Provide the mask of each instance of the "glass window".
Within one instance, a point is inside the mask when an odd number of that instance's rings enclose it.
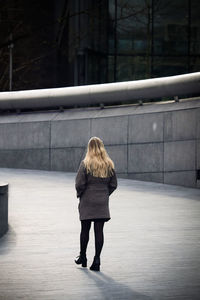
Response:
[[[115,23],[116,25],[115,20],[115,0],[109,0],[109,53],[114,53],[115,51]]]
[[[190,49],[190,53],[194,55],[195,54],[200,54],[200,1],[198,0],[192,0],[191,3],[191,24]]]
[[[89,1],[88,6],[86,10],[87,1],[80,1],[83,7],[82,10],[84,11],[81,13],[82,17],[86,15],[88,16],[84,18],[87,19],[87,22],[83,23],[80,29],[82,32],[83,40],[84,38],[87,42],[89,37],[90,41],[89,47],[93,49],[93,50],[100,51],[107,51],[108,38],[107,35],[108,34],[107,29],[107,24],[108,20],[107,19],[108,15],[107,10],[108,12],[107,4],[106,6],[107,1],[103,0],[99,1]]]
[[[117,52],[121,54],[123,53],[130,54],[145,54],[150,55],[151,49],[151,23],[150,19],[151,9],[151,0],[131,0],[127,1],[123,0],[117,0],[117,35],[118,45]]]
[[[108,82],[114,82],[114,70],[115,72],[114,67],[114,56],[109,56],[108,59]]]
[[[117,59],[117,81],[124,81],[137,80],[142,79],[149,78],[149,71],[148,64],[149,66],[149,61],[148,57],[142,56],[118,56]]]
[[[103,83],[107,82],[107,57],[101,56],[100,61],[99,76],[99,83]]]
[[[169,76],[187,73],[188,71],[192,72],[199,71],[199,57],[197,57],[200,53],[200,19],[199,15],[200,7],[200,0],[194,0],[116,0],[118,1],[111,0],[109,3],[109,53],[113,55],[109,59],[109,82],[118,81],[134,80],[155,77]],[[114,63],[114,55],[116,55],[116,67]],[[114,20],[117,13],[117,21]],[[116,71],[116,76],[113,75]]]
[[[188,58],[188,57],[184,56],[186,57],[154,57],[153,73],[154,77],[162,77],[174,75],[183,74],[188,72],[187,62]]]
[[[155,1],[154,6],[153,12],[154,40],[154,47],[153,51],[155,55],[161,55],[165,54],[172,55],[177,54],[188,55],[188,0],[158,0],[160,1]]]
[[[198,56],[199,57],[195,56],[197,57],[190,57],[190,72],[200,72],[200,57]]]
[[[87,84],[103,83],[107,81],[107,60],[106,56],[97,53],[90,50],[87,56]]]

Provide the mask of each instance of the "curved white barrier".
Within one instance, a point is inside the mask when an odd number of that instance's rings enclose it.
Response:
[[[57,108],[61,106],[65,107],[69,106],[78,105],[82,106],[102,103],[121,102],[135,100],[178,96],[190,94],[200,94],[200,72],[187,74],[167,77],[123,82],[100,84],[95,85],[79,86],[62,88],[44,89],[7,92],[0,92],[0,110],[19,109]]]

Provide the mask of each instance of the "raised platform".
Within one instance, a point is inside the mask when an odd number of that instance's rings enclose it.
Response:
[[[36,300],[78,300],[82,299],[93,300],[115,299],[126,300],[151,300],[198,300],[200,293],[200,263],[199,259],[200,247],[199,239],[200,217],[200,190],[196,189],[133,180],[119,179],[119,187],[110,198],[111,220],[105,224],[105,242],[102,254],[102,264],[100,273],[93,272],[75,265],[74,260],[79,252],[79,237],[80,223],[78,217],[78,201],[76,197],[74,186],[75,174],[58,172],[0,169],[0,180],[9,181],[9,231],[0,241],[0,300],[13,300],[17,299]],[[90,235],[91,239],[88,250],[88,263],[92,263],[94,252],[94,246],[93,231]]]
[[[8,228],[8,185],[9,184],[0,182],[0,238],[7,232]]]

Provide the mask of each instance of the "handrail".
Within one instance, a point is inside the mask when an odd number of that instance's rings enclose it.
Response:
[[[191,94],[195,95],[200,93],[200,72],[181,75],[150,79],[131,81],[110,83],[90,85],[59,88],[43,89],[19,91],[5,92],[0,92],[0,110],[35,109],[55,108],[72,106],[76,105],[85,106],[93,105],[103,103],[122,103],[127,101],[149,99],[167,97],[181,96]]]

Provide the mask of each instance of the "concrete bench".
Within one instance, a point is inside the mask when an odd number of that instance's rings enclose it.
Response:
[[[6,183],[0,183],[0,237],[1,237],[7,232],[8,228],[8,184]]]

